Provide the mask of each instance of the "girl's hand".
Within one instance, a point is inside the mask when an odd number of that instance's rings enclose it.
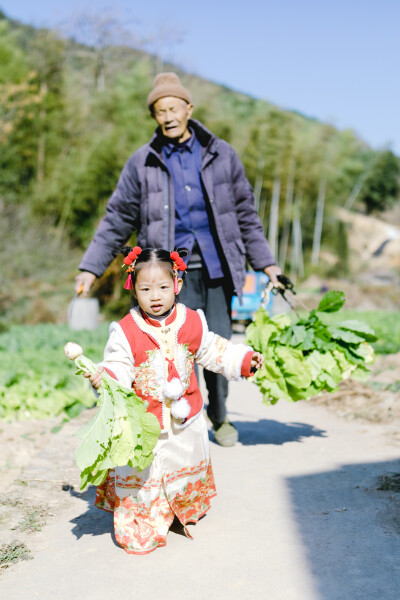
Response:
[[[102,382],[102,378],[101,373],[105,370],[104,367],[99,367],[96,373],[92,375],[88,372],[84,373],[84,377],[89,378],[93,388],[97,390],[100,386]]]
[[[257,352],[254,352],[251,361],[251,372],[256,372],[256,370],[262,367],[264,360],[264,358],[262,354]]]

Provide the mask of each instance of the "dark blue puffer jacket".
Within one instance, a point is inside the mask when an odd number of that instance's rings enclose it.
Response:
[[[130,237],[133,231],[137,230],[137,244],[142,247],[159,247],[172,250],[174,243],[174,193],[172,181],[162,155],[162,142],[158,128],[151,141],[136,151],[125,164],[116,188],[108,203],[105,217],[101,221],[93,239],[78,268],[101,276],[110,263]],[[224,254],[235,292],[240,297],[244,282],[246,257],[254,271],[276,263],[264,235],[262,226],[254,207],[254,196],[240,160],[234,149],[229,144],[213,135],[198,121],[190,120],[189,125],[193,130],[202,147],[202,180],[213,218],[220,248]]]

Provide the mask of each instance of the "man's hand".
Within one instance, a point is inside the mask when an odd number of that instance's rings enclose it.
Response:
[[[83,296],[87,296],[92,285],[96,277],[92,272],[82,271],[75,279],[75,292]]]
[[[270,278],[270,280],[274,287],[279,287],[279,283],[277,277],[278,275],[282,274],[282,271],[280,267],[276,265],[270,265],[264,269],[264,273]]]

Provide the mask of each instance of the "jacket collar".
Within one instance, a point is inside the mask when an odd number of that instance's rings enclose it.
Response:
[[[212,146],[217,143],[218,138],[213,134],[200,122],[194,119],[190,119],[188,123],[189,128],[193,130],[196,137],[205,151],[210,151]],[[161,128],[157,127],[154,134],[149,143],[150,149],[157,154],[162,161],[162,148],[164,143],[164,139],[161,133]]]
[[[193,129],[189,129],[191,134],[189,138],[183,142],[179,144],[175,144],[171,142],[165,141],[163,147],[163,152],[168,159],[172,153],[182,148],[191,153],[193,153],[196,143],[198,143],[196,136]]]
[[[140,313],[145,322],[149,325],[156,327],[160,327],[167,326],[174,322],[176,320],[177,314],[177,309],[176,304],[170,315],[166,318],[164,322],[160,321],[156,319],[153,319],[148,315],[141,309],[140,308]]]

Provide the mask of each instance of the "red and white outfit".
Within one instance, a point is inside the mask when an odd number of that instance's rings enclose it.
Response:
[[[253,350],[248,346],[233,343],[209,331],[202,310],[193,311],[178,303],[165,320],[152,319],[136,307],[118,323],[112,322],[102,364],[110,374],[124,385],[133,388],[138,396],[148,402],[147,410],[156,415],[161,425],[161,434],[154,451],[154,460],[148,468],[140,472],[128,466],[116,468],[110,471],[104,483],[97,488],[96,506],[114,513],[115,540],[129,553],[145,554],[166,543],[166,535],[175,515],[184,526],[190,522],[196,522],[210,508],[210,500],[216,493],[209,453],[208,431],[203,412],[203,402],[194,370],[194,362],[231,380],[250,376],[250,366]]]

